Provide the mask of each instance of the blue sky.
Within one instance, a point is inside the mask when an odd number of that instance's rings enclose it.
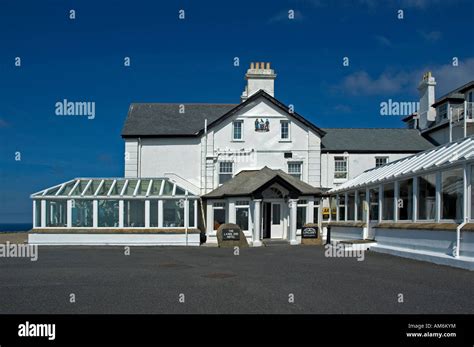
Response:
[[[0,223],[31,222],[31,193],[75,177],[123,176],[123,143],[120,133],[130,102],[186,102],[237,103],[244,86],[243,76],[251,61],[270,61],[277,74],[275,96],[284,103],[295,105],[295,110],[321,127],[402,127],[401,117],[380,115],[380,102],[390,99],[398,101],[417,101],[416,85],[424,71],[431,70],[438,81],[437,92],[438,96],[474,78],[474,53],[472,25],[474,17],[474,1],[415,0],[291,1],[116,1],[43,1],[1,0],[0,9]],[[55,103],[64,99],[75,101],[92,101],[96,103],[96,115],[93,119],[55,116]],[[124,57],[131,57],[131,67],[123,67]],[[185,10],[185,20],[178,20],[179,9]],[[349,57],[350,66],[343,67],[342,57]],[[452,67],[452,57],[459,57],[459,66]],[[70,9],[76,10],[76,20],[69,19]],[[397,19],[398,9],[404,10],[404,20]],[[15,57],[21,57],[21,67],[15,67]],[[240,67],[233,66],[234,57],[240,58]],[[295,19],[288,19],[288,10],[294,10]],[[15,152],[21,152],[21,161],[15,161]]]

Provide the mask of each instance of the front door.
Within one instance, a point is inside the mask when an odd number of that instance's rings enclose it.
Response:
[[[271,205],[271,238],[274,239],[279,239],[283,238],[283,224],[282,207],[282,203],[278,202],[272,202]]]

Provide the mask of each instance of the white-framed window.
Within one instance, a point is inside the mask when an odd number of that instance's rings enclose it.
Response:
[[[226,203],[224,202],[216,202],[214,203],[213,204],[213,220],[214,218],[213,225],[213,230],[217,230],[220,226],[226,222]]]
[[[280,121],[280,139],[284,141],[289,141],[290,139],[290,122],[287,120],[284,120]]]
[[[347,179],[348,177],[347,164],[347,158],[343,156],[337,156],[335,157],[334,158],[334,178],[339,179]]]
[[[472,103],[473,101],[474,103],[474,91],[470,91],[468,94],[468,102]]]
[[[248,231],[249,229],[250,214],[249,205],[249,201],[236,201],[235,205],[236,224],[240,227],[242,231]]]
[[[443,120],[441,119],[446,119],[448,114],[448,105],[449,104],[445,103],[439,106],[438,107],[437,111],[438,117],[438,119]]]
[[[299,230],[303,228],[304,224],[306,224],[307,220],[306,221],[308,204],[307,200],[298,200],[297,205],[297,229]]]
[[[221,161],[223,162],[219,162],[219,184],[222,184],[232,179],[233,169],[233,162],[227,161]]]
[[[243,120],[237,120],[232,123],[232,140],[237,141],[242,141],[243,139]]]
[[[386,156],[382,156],[384,157],[375,157],[375,166],[376,168],[384,165],[387,163],[388,163],[388,157]]]
[[[288,173],[292,176],[296,178],[301,180],[302,178],[302,163],[300,162],[291,162],[289,163],[288,164]]]

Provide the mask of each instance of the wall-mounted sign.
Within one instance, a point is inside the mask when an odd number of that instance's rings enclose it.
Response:
[[[236,229],[228,229],[224,228],[223,230],[222,228],[222,240],[225,241],[236,241],[240,240],[240,230]]]
[[[301,233],[302,238],[311,238],[313,239],[318,238],[318,232],[317,228],[313,227],[303,227],[302,230],[302,235]]]
[[[269,127],[269,121],[267,118],[264,122],[263,118],[259,119],[257,118],[255,121],[255,131],[260,132],[267,132],[270,130]]]

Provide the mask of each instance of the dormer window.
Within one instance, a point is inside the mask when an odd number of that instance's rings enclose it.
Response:
[[[443,120],[447,118],[448,111],[448,107],[447,103],[443,103],[445,104],[440,105],[437,110],[438,119],[441,120]]]

